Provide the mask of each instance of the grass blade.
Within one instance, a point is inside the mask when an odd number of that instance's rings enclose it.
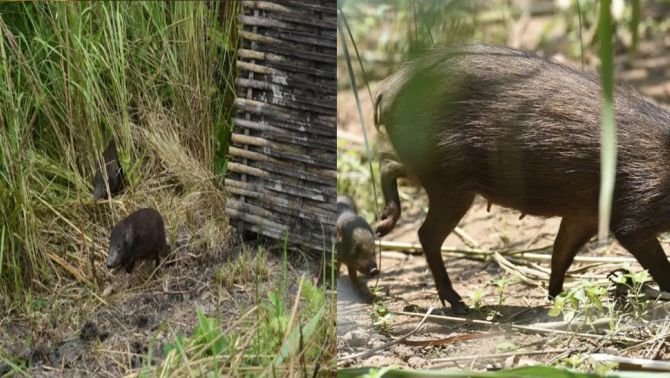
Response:
[[[599,200],[599,214],[598,237],[599,244],[606,245],[609,228],[616,172],[617,144],[613,97],[613,85],[614,79],[613,64],[612,19],[610,6],[611,0],[602,0],[600,5],[599,30],[599,55],[601,63],[601,77],[603,105],[601,115],[601,125],[602,129],[601,138],[601,180]]]

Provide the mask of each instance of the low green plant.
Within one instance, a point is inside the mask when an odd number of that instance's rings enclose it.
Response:
[[[637,272],[631,272],[631,263],[624,263],[621,269],[628,272],[614,277],[613,280],[615,284],[622,285],[625,289],[626,294],[625,303],[628,307],[632,309],[634,316],[638,319],[642,318],[648,309],[648,302],[643,293],[643,287],[650,279],[649,273],[645,270]]]
[[[476,290],[473,290],[470,297],[472,305],[476,310],[478,310],[482,309],[485,305],[483,302],[483,298],[487,296],[487,295],[486,291],[474,289]]]
[[[373,323],[383,334],[388,334],[389,328],[389,321],[393,319],[394,315],[391,313],[383,302],[376,302],[373,306],[373,310],[371,313]]]
[[[496,353],[503,353],[513,351],[517,351],[520,349],[517,345],[510,341],[506,340],[504,340],[496,345]]]
[[[490,283],[490,285],[494,286],[497,292],[498,296],[498,300],[497,307],[501,307],[505,301],[505,292],[511,281],[509,278],[500,278],[502,279],[495,280]],[[502,315],[499,311],[495,310],[491,310],[488,314],[486,319],[490,321]]]
[[[585,322],[611,315],[613,310],[613,302],[609,301],[606,288],[592,281],[580,281],[573,287],[567,291],[562,292],[554,299],[554,303],[548,315],[554,317],[558,316],[562,314],[566,321],[581,320]]]
[[[587,367],[591,360],[587,356],[580,353],[576,353],[558,361],[557,365],[562,366],[573,369],[580,369],[582,370]]]

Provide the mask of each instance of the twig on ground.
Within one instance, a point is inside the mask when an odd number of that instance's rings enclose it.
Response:
[[[662,339],[657,339],[656,344],[655,346],[652,346],[651,353],[646,357],[652,360],[658,359],[657,358],[657,357],[660,351],[660,349],[666,341],[665,338],[660,338]],[[664,323],[660,332],[662,334],[667,334],[668,328],[668,323]]]
[[[546,354],[555,353],[563,353],[569,350],[564,348],[562,349],[554,349],[534,351],[528,351],[510,352],[493,354],[483,355],[478,355],[460,356],[443,358],[433,359],[428,361],[432,364],[430,368],[435,368],[446,367],[442,365],[433,365],[433,363],[443,363],[467,360],[480,359],[485,359],[504,358],[517,356],[530,355]]]
[[[417,340],[406,340],[401,341],[402,344],[410,346],[435,346],[447,344],[453,344],[458,342],[462,342],[477,339],[484,338],[488,338],[499,335],[501,335],[504,333],[467,333],[469,334],[464,334],[446,337],[437,339]]]
[[[670,337],[670,333],[663,333],[659,335],[647,340],[642,341],[620,350],[619,352],[622,353],[639,347],[646,344],[651,343],[652,343],[659,340],[663,340]]]
[[[571,326],[575,326],[572,322],[562,321],[552,322],[538,323],[534,324],[534,327],[545,329],[562,330]],[[611,318],[606,318],[600,319],[593,321],[585,325],[596,328],[600,326],[609,325]]]
[[[639,343],[641,340],[623,336],[603,335],[599,334],[583,333],[574,332],[542,328],[534,326],[529,326],[513,324],[509,325],[482,320],[455,317],[440,315],[425,315],[416,313],[400,311],[390,311],[390,313],[398,315],[412,316],[413,317],[424,316],[431,319],[444,320],[468,324],[474,324],[506,327],[522,331],[528,331],[542,333],[560,334],[581,337],[597,339],[603,339],[610,338],[614,340],[635,343]]]
[[[475,240],[467,233],[463,229],[459,227],[455,227],[454,229],[454,233],[467,245],[472,248],[480,248],[480,244]]]
[[[526,284],[534,286],[541,286],[537,279],[530,279],[527,275],[528,273],[533,274],[540,277],[534,277],[537,278],[542,278],[547,279],[546,274],[532,270],[532,269],[515,265],[505,258],[498,252],[494,252],[493,257],[500,267],[512,275],[517,277]]]
[[[605,354],[592,354],[591,358],[596,361],[603,362],[613,362],[617,363],[620,370],[632,370],[655,371],[663,371],[670,372],[670,362],[664,361],[658,361],[636,358],[625,357]]]
[[[367,351],[343,357],[338,359],[337,365],[340,366],[345,362],[352,359],[361,358],[365,358],[371,356],[377,352],[399,343],[416,333],[421,327],[425,322],[432,312],[435,307],[431,306],[426,313],[423,318],[413,330],[402,336],[398,338],[386,343],[382,345],[371,349]]]

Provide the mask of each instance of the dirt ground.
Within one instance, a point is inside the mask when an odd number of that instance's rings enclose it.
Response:
[[[176,335],[190,336],[197,323],[196,309],[208,316],[218,317],[224,327],[230,326],[280,282],[282,275],[281,254],[267,250],[273,245],[266,245],[259,271],[241,271],[233,268],[242,253],[255,258],[259,244],[236,242],[215,253],[178,250],[175,265],[160,267],[155,273],[153,261],[140,263],[131,275],[122,270],[106,276],[102,290],[83,289],[75,283],[64,287],[55,288],[53,297],[36,298],[33,304],[34,311],[19,318],[11,313],[0,321],[0,349],[14,360],[27,361],[27,374],[43,377],[116,377],[139,372],[138,368],[157,365],[165,356],[163,348],[174,341]],[[289,295],[296,294],[299,275],[311,273],[297,263],[288,265]],[[0,363],[0,377],[11,370]]]
[[[454,316],[450,309],[441,308],[432,277],[422,254],[383,251],[376,304],[366,303],[353,288],[344,268],[338,280],[337,324],[338,346],[338,366],[397,366],[414,368],[453,367],[482,369],[520,366],[536,363],[576,365],[574,358],[582,353],[604,353],[655,359],[670,358],[670,349],[663,342],[650,352],[648,345],[627,349],[615,342],[553,332],[522,332],[511,325],[532,325],[561,321],[563,316],[549,317],[551,303],[547,298],[547,279],[524,284],[494,260],[482,261],[443,255],[454,288],[472,309],[465,319],[485,320],[492,310],[499,312],[496,324],[467,324],[455,321],[428,319],[420,329],[406,340],[391,346],[383,346],[415,329],[430,306],[436,306],[432,314]],[[479,197],[459,226],[460,236],[452,232],[443,245],[460,249],[474,247],[490,250],[515,248],[526,249],[551,246],[561,219],[546,219],[529,216],[519,220],[520,212],[495,206],[488,213],[486,201]],[[617,79],[625,81],[663,106],[670,106],[670,38],[665,37],[642,44],[639,57],[633,66],[617,73]],[[427,200],[422,190],[410,185],[401,185],[402,216],[394,231],[382,239],[386,241],[418,242],[417,231],[427,211]],[[359,120],[351,90],[338,93],[338,136],[353,141],[354,146],[362,140]],[[566,289],[578,279],[605,279],[608,273],[620,267],[621,263],[596,265],[575,262],[569,270],[577,275],[566,278]],[[633,257],[615,243],[605,251],[597,249],[592,240],[577,256]],[[644,322],[630,323],[632,334],[648,332],[643,324],[667,324],[667,311],[649,311]],[[368,134],[373,134],[370,99],[365,89],[358,93],[362,100]],[[493,282],[501,279],[511,280],[502,297]],[[485,293],[479,309],[473,307],[473,294]],[[535,261],[533,268],[549,270],[549,261]],[[445,339],[459,334],[474,338],[469,340]],[[416,316],[393,314],[401,311],[417,313]],[[428,345],[427,340],[443,340],[437,345]],[[635,262],[631,270],[638,271],[642,268]],[[373,287],[377,280],[371,279],[367,285]],[[665,241],[662,246],[669,252],[670,246]],[[384,348],[375,352],[370,352],[376,347]],[[550,255],[550,248],[542,252]]]

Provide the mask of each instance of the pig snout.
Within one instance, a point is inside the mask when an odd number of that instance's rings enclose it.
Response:
[[[379,274],[379,270],[374,259],[374,254],[369,258],[364,266],[364,269],[360,272],[370,277],[374,277],[378,275]]]
[[[120,257],[120,253],[117,252],[119,251],[110,250],[109,256],[108,257],[106,261],[107,268],[111,269],[119,265],[121,261]]]

